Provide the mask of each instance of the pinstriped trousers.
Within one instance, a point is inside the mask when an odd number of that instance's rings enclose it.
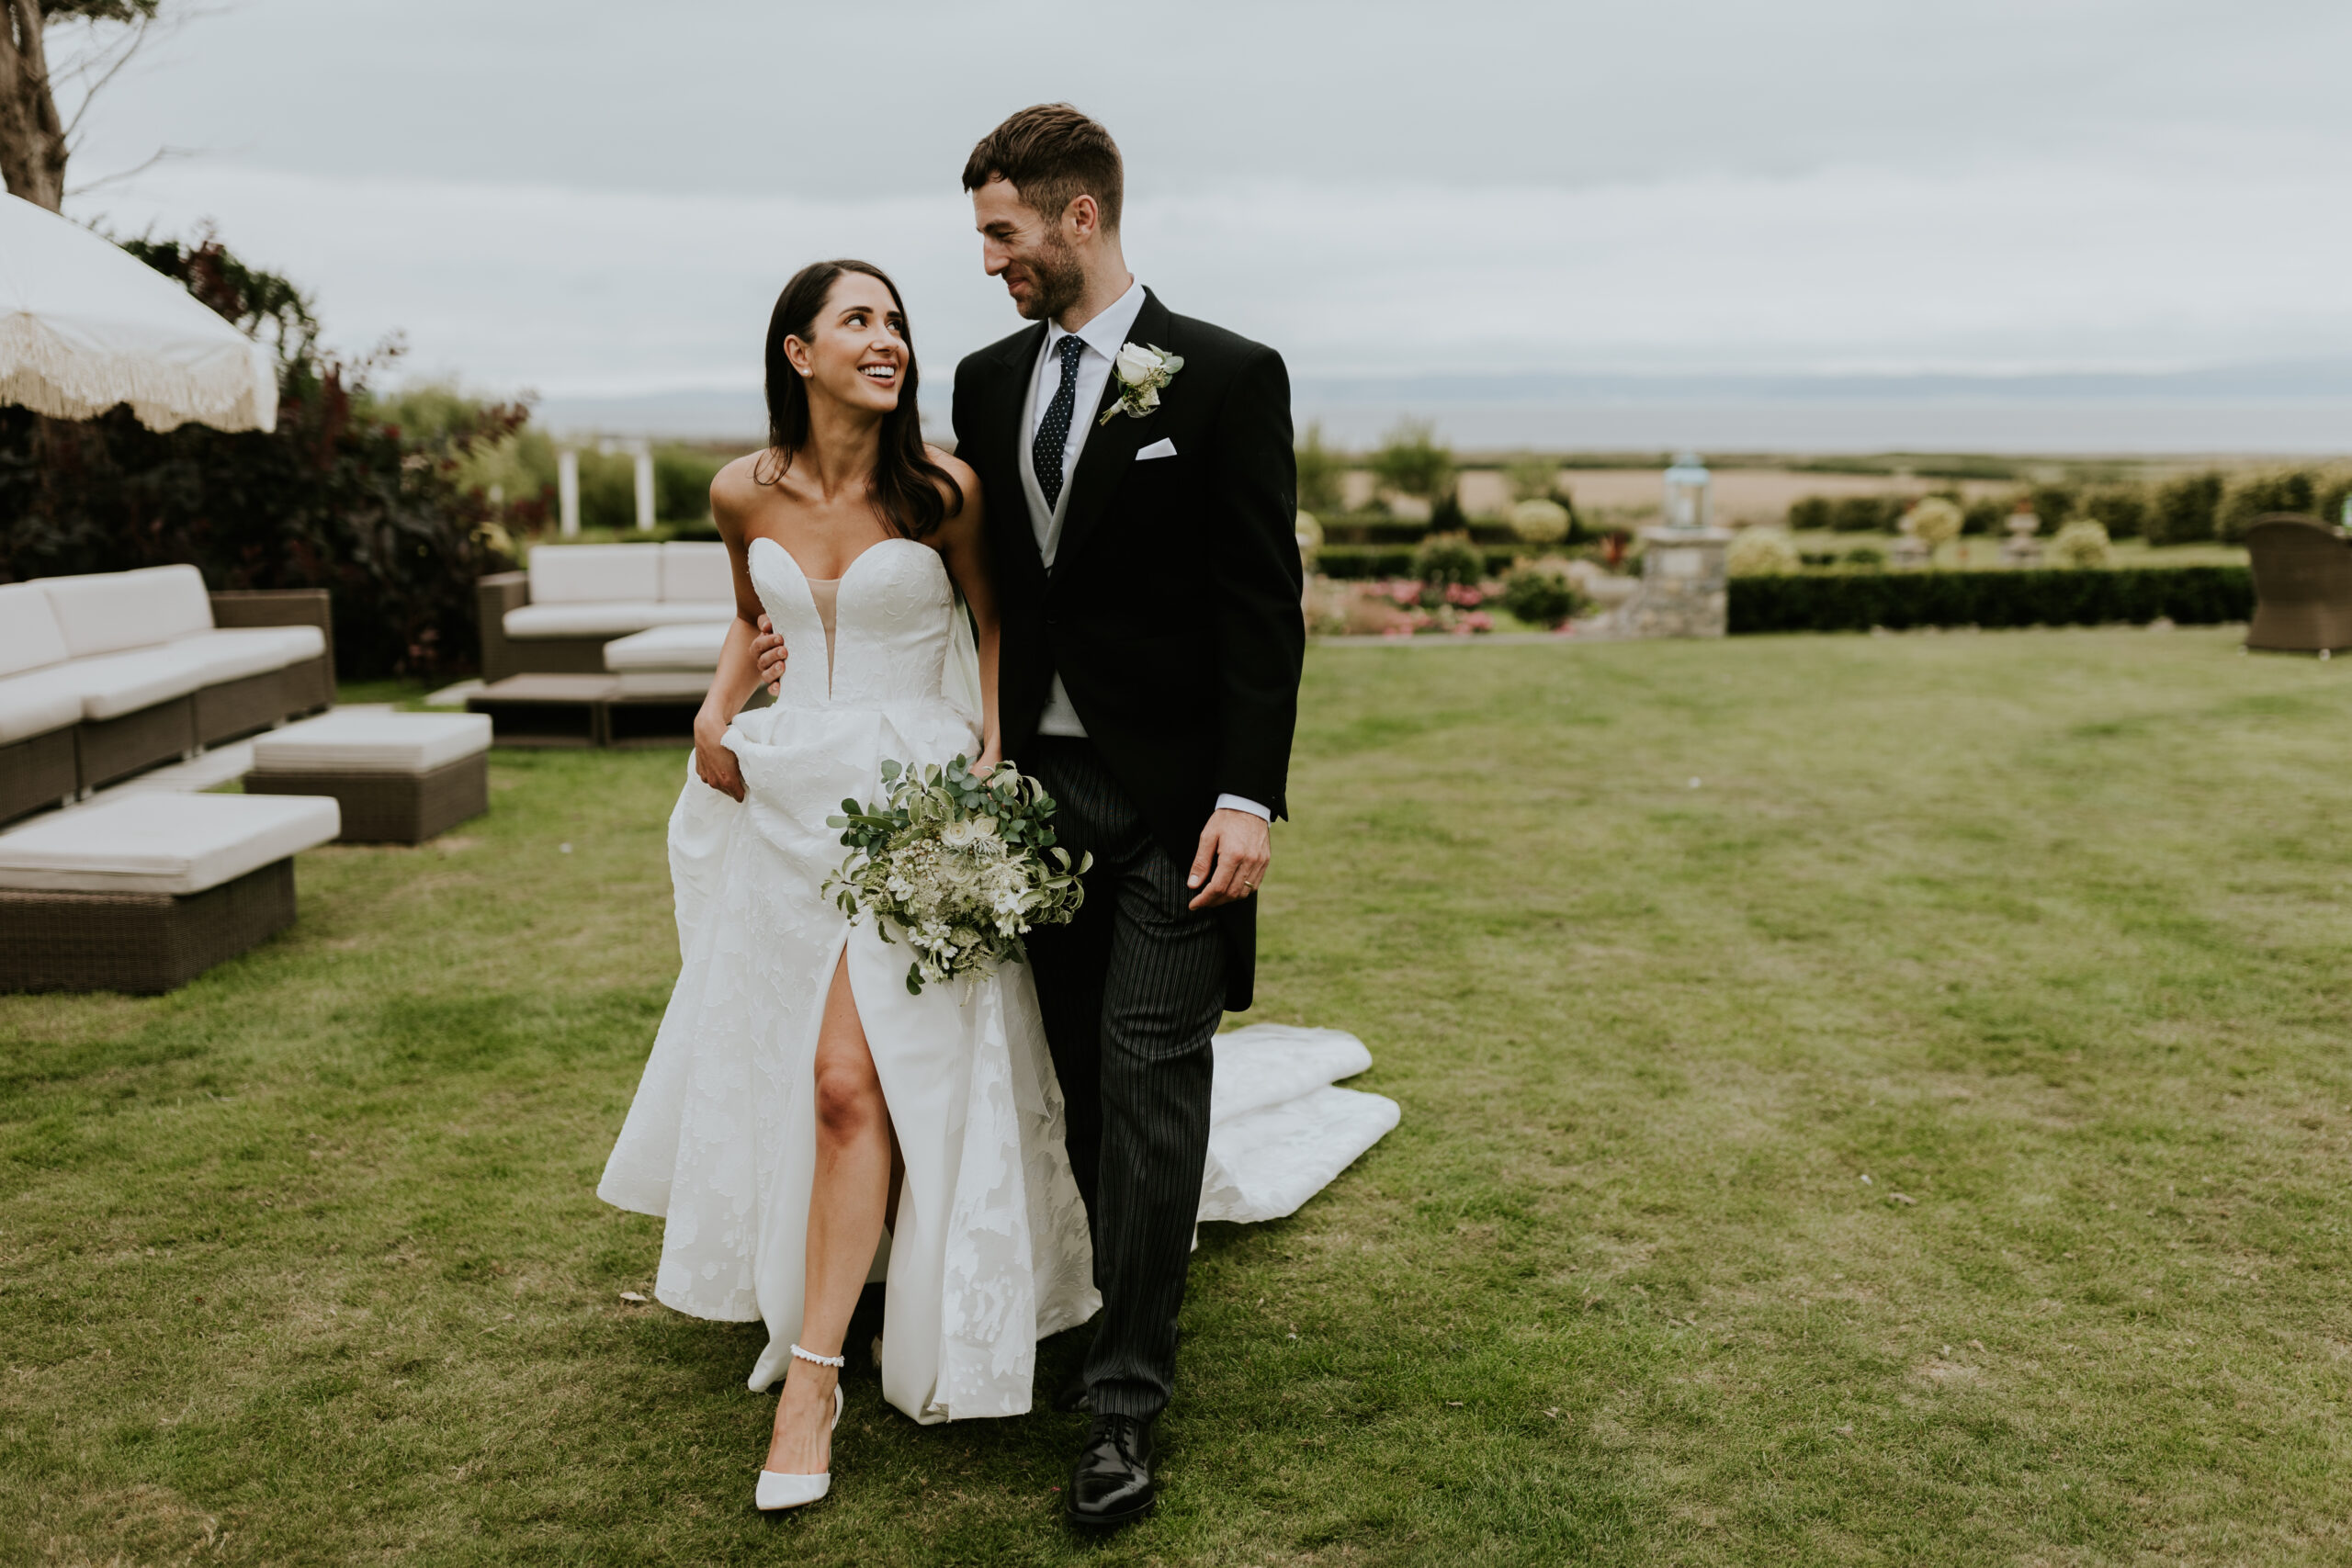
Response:
[[[1223,1013],[1226,955],[1223,940],[1209,913],[1187,910],[1186,872],[1154,840],[1136,807],[1086,740],[1039,736],[1022,762],[1057,801],[1056,832],[1063,848],[1094,854],[1084,905],[1071,924],[1034,931],[1028,944],[1048,1043],[1066,1101],[1069,1154],[1091,1228],[1095,1282],[1104,1303],[1083,1370],[1096,1412],[1149,1419],[1168,1404],[1173,1382],[1177,1327],[1197,1216],[1209,1129],[1214,1035]]]

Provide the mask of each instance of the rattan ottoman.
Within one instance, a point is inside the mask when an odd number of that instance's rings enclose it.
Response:
[[[490,717],[475,714],[420,714],[365,711],[334,713],[257,737],[254,743],[254,768],[243,780],[248,795],[329,795],[340,803],[345,841],[420,843],[488,809],[488,753],[493,730]]]
[[[116,798],[51,815],[0,836],[0,991],[102,990],[151,993],[171,990],[212,966],[253,948],[296,918],[292,854],[334,839],[341,822],[337,804],[328,797],[150,794]]]

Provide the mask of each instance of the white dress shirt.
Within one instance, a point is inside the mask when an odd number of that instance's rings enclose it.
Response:
[[[1146,300],[1144,286],[1136,280],[1119,299],[1073,332],[1049,321],[1033,379],[1033,393],[1022,434],[1023,465],[1031,464],[1035,432],[1059,392],[1062,378],[1059,350],[1063,339],[1074,336],[1085,344],[1075,371],[1074,412],[1062,456],[1062,486],[1050,515],[1040,515],[1033,504],[1031,520],[1044,563],[1050,571],[1057,553],[1070,486],[1118,352],[1126,342]],[[1057,671],[1037,728],[1041,734],[1082,739],[1087,733]],[[1220,795],[1217,809],[1239,809],[1271,821],[1272,811],[1262,804],[1236,795]]]

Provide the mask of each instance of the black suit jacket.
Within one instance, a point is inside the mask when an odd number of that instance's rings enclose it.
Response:
[[[1286,369],[1275,351],[1205,322],[1173,314],[1148,290],[1129,341],[1163,348],[1185,361],[1149,414],[1091,425],[1073,476],[1054,570],[1046,571],[1033,532],[1021,479],[1026,400],[1046,328],[1040,322],[965,358],[956,373],[953,418],[958,454],[982,483],[1001,626],[1000,699],[1006,753],[1017,761],[1032,739],[1057,671],[1098,753],[1177,863],[1188,866],[1219,794],[1244,795],[1286,816],[1285,786],[1305,643],[1300,559],[1295,541],[1295,464]],[[1254,897],[1218,911],[1229,950],[1227,1007],[1249,1006],[1254,972]],[[1176,456],[1137,462],[1138,450],[1167,439]],[[1115,375],[1091,417],[1098,421],[1117,397]]]

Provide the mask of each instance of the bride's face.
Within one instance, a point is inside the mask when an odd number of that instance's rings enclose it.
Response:
[[[830,397],[855,410],[884,413],[896,409],[910,356],[904,321],[883,283],[865,274],[846,273],[835,280],[808,337],[787,336],[784,348],[794,368],[806,378],[811,397]]]

